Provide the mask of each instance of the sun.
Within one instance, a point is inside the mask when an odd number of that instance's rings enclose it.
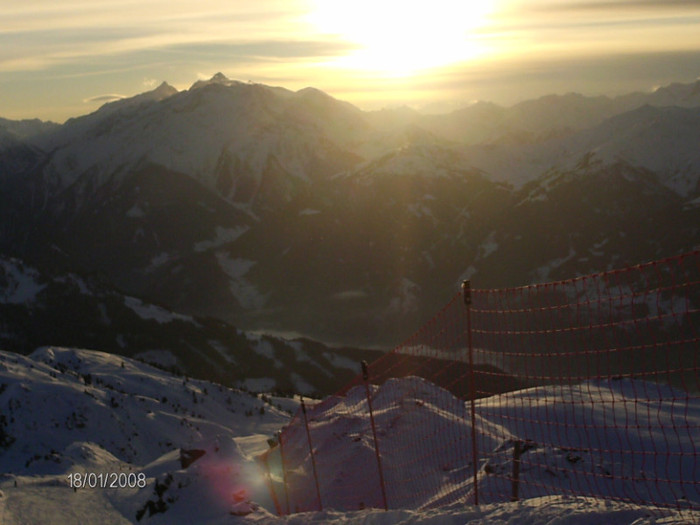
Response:
[[[485,49],[479,37],[479,30],[487,24],[489,15],[493,10],[493,2],[464,0],[432,0],[427,2],[387,0],[315,0],[308,21],[321,33],[346,41],[355,47],[353,51],[337,60],[337,65],[384,74],[388,76],[407,76],[426,70],[473,59],[484,53]]]

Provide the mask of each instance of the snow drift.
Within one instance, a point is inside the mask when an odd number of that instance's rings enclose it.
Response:
[[[684,395],[667,386],[633,379],[616,380],[612,379],[526,389],[476,401],[477,475],[479,503],[508,502],[513,496],[514,446],[519,443],[519,498],[534,498],[555,495],[578,495],[638,504],[651,502],[660,508],[695,509],[693,516],[699,516],[700,493],[696,477],[698,452],[695,446],[700,430],[700,401],[678,402]],[[388,507],[424,509],[458,503],[473,503],[474,493],[471,416],[468,404],[420,377],[406,377],[370,387]],[[298,414],[281,436],[285,472],[281,468],[280,446],[268,453],[280,510],[298,511],[322,509],[353,509],[384,507],[364,385],[351,389],[345,397],[332,397],[308,410],[309,433],[320,489],[320,503],[316,490],[309,444],[302,414]],[[282,485],[286,475],[287,494]]]
[[[0,521],[5,524],[71,523],[92,522],[125,524],[310,523],[513,523],[537,525],[564,523],[597,524],[602,522],[677,525],[699,522],[700,512],[686,510],[674,491],[650,497],[663,498],[678,509],[616,501],[613,484],[593,497],[572,496],[571,475],[580,473],[589,461],[614,465],[617,459],[573,449],[588,441],[588,447],[615,447],[614,435],[597,430],[570,436],[572,449],[566,452],[547,444],[543,426],[531,422],[526,432],[517,417],[533,421],[545,414],[562,422],[572,414],[566,408],[577,395],[588,400],[593,392],[599,403],[578,405],[577,420],[592,426],[623,412],[624,403],[640,405],[640,400],[630,398],[632,382],[617,381],[524,390],[478,401],[480,458],[479,483],[483,503],[477,508],[469,501],[471,486],[468,449],[471,429],[464,402],[420,378],[410,377],[371,387],[391,506],[413,507],[408,509],[339,511],[331,510],[277,517],[255,457],[268,447],[267,438],[290,418],[276,407],[296,408],[295,401],[257,397],[211,383],[173,376],[130,359],[94,351],[48,347],[26,356],[0,351]],[[363,387],[352,389],[347,396],[330,398],[310,410],[312,436],[321,479],[324,509],[362,502],[367,507],[379,505],[375,458]],[[651,418],[637,420],[646,440],[632,446],[655,446],[655,452],[676,451],[668,465],[668,474],[677,468],[694,481],[695,458],[683,455],[697,433],[698,405],[682,410],[660,400],[668,392],[659,388],[659,399],[641,404]],[[291,508],[313,508],[316,504],[304,434],[296,418],[284,436]],[[70,487],[68,475],[92,473],[143,474],[144,486],[113,488]],[[511,468],[510,439],[530,439],[521,460],[522,501],[505,504],[505,472]],[[644,426],[660,420],[685,418],[687,426],[678,443],[660,443]],[[270,454],[274,486],[281,487],[278,446]],[[647,475],[664,467],[664,463],[646,463]],[[617,400],[614,410],[606,408],[606,394]],[[525,413],[515,400],[526,400],[531,412]],[[698,503],[697,495],[688,494],[687,505]]]

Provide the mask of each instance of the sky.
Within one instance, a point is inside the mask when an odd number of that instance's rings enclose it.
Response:
[[[0,117],[15,119],[36,118],[58,122],[93,111],[107,101],[148,91],[165,81],[181,90],[220,71],[230,78],[298,89],[312,86],[367,110],[406,105],[427,111],[446,111],[483,99],[505,105],[551,93],[579,92],[588,95],[616,95],[633,91],[647,91],[672,82],[693,82],[700,77],[700,0],[432,0],[428,1],[394,0],[63,0],[25,0],[0,2]]]

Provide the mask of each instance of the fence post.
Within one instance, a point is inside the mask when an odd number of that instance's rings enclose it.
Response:
[[[303,397],[301,397],[301,405],[307,437],[309,448],[312,465],[313,472],[315,483],[316,492],[319,505],[319,510],[323,510],[322,502],[315,458],[308,424],[307,413],[305,403]]]
[[[471,315],[471,307],[472,303],[471,294],[471,285],[469,280],[465,280],[462,284],[463,295],[466,309],[467,321],[468,355],[468,361],[470,381],[471,434],[472,442],[473,474],[473,483],[474,505],[479,506],[478,491],[478,451],[476,439],[476,421],[475,406],[476,390],[474,369],[472,336]]]
[[[281,429],[278,433],[278,444],[280,448],[280,459],[282,471],[284,491],[285,495],[286,507],[286,514],[289,515],[290,513],[290,504],[288,491],[288,487],[287,474],[285,462],[284,451],[282,440],[282,433]]]
[[[518,501],[519,484],[520,462],[520,458],[522,451],[522,442],[518,440],[515,440],[514,445],[513,459],[512,480],[512,494],[511,501]]]
[[[368,365],[364,359],[361,363],[363,378],[367,400],[373,437],[380,484],[384,507],[388,512],[388,504],[381,460],[381,456],[378,443],[371,399],[368,381],[369,380]]]
[[[268,455],[266,452],[264,455],[258,458],[258,462],[262,464],[265,472],[265,482],[274,504],[276,512],[280,516],[282,515],[281,508],[275,491],[272,483],[272,479],[268,459]]]

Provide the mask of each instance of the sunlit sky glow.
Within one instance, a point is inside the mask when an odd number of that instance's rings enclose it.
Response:
[[[366,109],[406,104],[428,110],[447,110],[477,99],[506,104],[555,92],[576,91],[591,95],[647,90],[675,81],[690,82],[700,77],[700,0],[495,0],[491,1],[437,0],[418,2],[394,0],[167,0],[26,0],[0,4],[0,117],[52,119],[59,122],[94,110],[107,100],[151,90],[164,80],[181,90],[220,71],[231,78],[299,89],[311,85]]]

